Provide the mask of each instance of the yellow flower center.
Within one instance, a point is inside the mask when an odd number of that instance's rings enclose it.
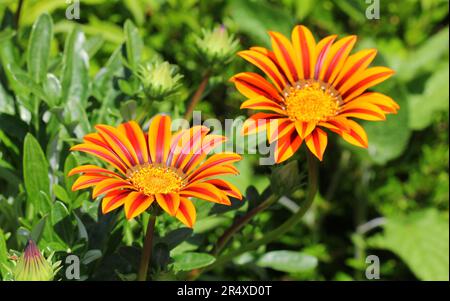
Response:
[[[290,119],[294,121],[311,122],[317,123],[321,121],[325,121],[332,117],[337,115],[342,101],[341,97],[337,91],[330,85],[318,80],[308,79],[310,80],[300,80],[293,86],[286,88],[284,92],[285,104],[285,110]]]
[[[127,172],[128,179],[137,189],[147,195],[152,195],[160,193],[164,194],[168,193],[177,192],[185,185],[182,175],[173,169],[162,165],[145,164],[134,167]]]

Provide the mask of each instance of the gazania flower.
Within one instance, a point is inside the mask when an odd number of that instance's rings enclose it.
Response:
[[[390,97],[376,92],[366,92],[366,90],[390,77],[394,73],[391,69],[384,67],[368,67],[377,54],[375,49],[362,50],[351,55],[350,53],[356,41],[356,36],[348,36],[336,41],[336,35],[328,36],[317,43],[309,30],[305,27],[300,25],[293,28],[291,41],[280,33],[270,32],[273,51],[260,47],[253,47],[249,50],[238,52],[240,56],[254,65],[264,72],[272,83],[256,73],[246,72],[235,75],[231,80],[242,94],[248,98],[240,108],[267,111],[254,114],[244,124],[243,133],[248,134],[266,130],[269,142],[276,142],[275,161],[279,163],[291,157],[304,141],[311,152],[321,161],[327,144],[327,133],[322,129],[327,129],[338,134],[349,143],[362,147],[368,148],[368,140],[364,129],[351,118],[356,118],[374,121],[385,120],[387,113],[396,113],[399,107]]]
[[[229,196],[239,199],[243,198],[238,189],[228,182],[214,177],[221,175],[239,173],[232,164],[242,158],[234,153],[218,153],[206,158],[209,152],[225,140],[224,136],[208,134],[209,129],[203,126],[196,126],[171,134],[171,120],[169,116],[158,115],[152,119],[147,136],[134,121],[122,124],[117,128],[105,125],[96,125],[97,133],[88,134],[84,138],[84,143],[74,146],[71,150],[82,151],[96,156],[117,170],[113,171],[93,165],[86,165],[77,167],[70,171],[69,175],[82,174],[73,185],[72,190],[76,190],[93,187],[93,199],[103,194],[102,205],[102,212],[107,213],[123,205],[127,219],[131,219],[148,209],[155,201],[164,211],[177,218],[187,226],[193,227],[196,217],[196,210],[190,198],[193,197],[221,204],[231,204]]]

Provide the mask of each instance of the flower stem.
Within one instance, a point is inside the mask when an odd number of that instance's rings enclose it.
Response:
[[[232,237],[236,233],[254,217],[255,215],[269,207],[272,204],[278,200],[278,197],[275,195],[270,195],[267,199],[251,210],[239,219],[228,229],[227,229],[219,239],[213,251],[211,252],[215,255],[218,255]]]
[[[18,3],[17,9],[14,18],[15,19],[14,21],[16,29],[20,27],[19,26],[20,16],[22,11],[24,0],[19,0]]]
[[[300,221],[301,219],[311,206],[315,198],[318,186],[318,172],[317,159],[308,151],[308,190],[306,199],[304,203],[297,212],[293,214],[290,218],[277,228],[266,234],[263,238],[244,245],[237,250],[230,252],[223,256],[218,258],[215,263],[204,270],[205,271],[210,270],[227,262],[248,251],[254,250],[263,245],[270,243],[285,233]]]
[[[155,225],[156,219],[156,215],[152,215],[149,220],[147,226],[147,227],[144,244],[139,268],[138,277],[138,281],[146,281],[147,277],[147,274],[152,253],[152,244]]]
[[[191,120],[192,116],[192,114],[196,106],[202,98],[204,92],[208,84],[211,73],[208,69],[204,74],[201,82],[193,96],[183,117],[187,120]]]

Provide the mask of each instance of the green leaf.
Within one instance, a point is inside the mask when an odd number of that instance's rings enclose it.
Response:
[[[59,102],[61,95],[61,84],[57,77],[55,75],[51,74],[47,74],[46,80],[43,87],[46,99],[48,104],[51,108],[56,106],[60,103]]]
[[[46,99],[46,96],[42,87],[38,84],[31,78],[29,74],[28,74],[19,67],[15,65],[9,65],[8,68],[12,75],[15,81],[20,85],[21,85],[23,92],[31,93],[35,95],[40,99]],[[30,101],[31,100],[27,100],[27,105]]]
[[[4,277],[6,276],[7,271],[5,266],[8,262],[8,255],[6,242],[6,238],[1,228],[0,230],[0,275]]]
[[[433,63],[446,53],[448,53],[449,37],[449,29],[450,28],[446,27],[431,37],[422,45],[416,50],[410,52],[408,57],[404,60],[398,71],[398,76],[401,80],[406,81],[410,80],[416,76],[418,72],[426,68],[434,67]]]
[[[192,233],[193,233],[192,229],[188,228],[179,228],[170,232],[162,238],[162,241],[167,245],[170,250],[174,248],[181,243],[190,237],[191,237]]]
[[[96,249],[92,249],[87,252],[86,253],[81,260],[81,262],[85,265],[87,265],[96,260],[102,257],[102,253],[101,250]]]
[[[264,43],[266,47],[270,45],[269,35],[267,33],[268,30],[277,31],[289,36],[294,24],[294,20],[289,12],[276,5],[270,5],[265,2],[255,2],[247,0],[234,0],[229,2],[228,9],[230,12],[231,16],[239,26],[239,30],[249,35],[260,43]]]
[[[55,225],[62,221],[68,216],[69,216],[69,212],[67,208],[62,202],[58,201],[56,201],[52,209],[51,216],[51,221],[52,225]]]
[[[272,191],[278,195],[289,195],[293,192],[302,184],[301,179],[300,172],[298,168],[298,162],[295,160],[283,165],[278,165],[273,168],[271,176],[271,185]]]
[[[32,28],[27,51],[27,63],[28,71],[32,79],[37,83],[44,82],[46,76],[51,44],[53,36],[53,25],[51,17],[47,14],[43,14],[37,19]]]
[[[57,184],[54,184],[53,187],[53,191],[56,197],[60,200],[69,205],[70,205],[71,201],[71,200],[65,189],[61,185]]]
[[[41,192],[47,195],[50,195],[50,184],[48,172],[49,168],[49,165],[44,153],[41,148],[38,141],[32,136],[34,135],[28,133],[25,138],[23,154],[23,165],[24,181],[25,187],[29,201],[34,204],[38,211],[45,212],[49,212],[48,204]]]
[[[170,261],[170,254],[168,245],[164,243],[157,243],[154,247],[153,251],[154,253],[152,260],[154,264],[155,264],[157,269],[162,270],[166,268]]]
[[[66,159],[64,165],[64,180],[65,188],[66,192],[70,195],[71,199],[76,196],[77,192],[72,192],[72,187],[76,180],[76,177],[73,176],[71,177],[68,176],[69,172],[74,168],[78,166],[78,164],[77,160],[73,154],[69,154]]]
[[[33,228],[30,235],[31,235],[31,238],[37,243],[39,242],[41,238],[45,228],[46,222],[48,215],[45,215]]]
[[[89,95],[89,58],[87,53],[83,47],[85,41],[85,37],[78,27],[75,27],[66,40],[63,59],[62,92],[62,98],[65,103],[65,116],[71,121],[76,121],[80,123],[81,127],[85,133],[89,132],[90,126],[86,116],[87,99]]]
[[[209,254],[205,253],[190,252],[188,253],[178,254],[173,257],[174,262],[173,267],[175,271],[189,271],[195,269],[202,268],[210,265],[215,262],[215,257]]]
[[[318,261],[316,257],[299,252],[284,250],[279,251],[272,251],[265,254],[257,261],[257,265],[261,267],[265,267],[284,272],[293,273],[300,273],[312,270],[317,267]]]
[[[75,218],[77,222],[78,231],[78,235],[79,239],[88,241],[88,234],[85,226],[81,219],[74,213]]]
[[[369,247],[380,249],[387,249],[399,256],[409,267],[414,274],[421,280],[434,280],[449,281],[449,220],[441,214],[435,209],[426,209],[428,210],[417,211],[405,216],[388,217],[387,222],[384,226],[384,233],[375,235],[367,240]]]
[[[139,35],[139,31],[131,20],[127,20],[124,25],[125,39],[125,43],[126,55],[127,61],[131,70],[136,71],[140,61],[143,47],[143,42]]]
[[[4,41],[8,40],[15,36],[16,32],[10,28],[8,28],[0,32],[0,43]]]
[[[220,226],[229,221],[229,218],[228,218],[224,216],[208,216],[208,217],[198,220],[195,225],[194,229],[194,233],[197,234],[204,233],[215,228]]]
[[[447,63],[445,66],[434,73],[426,82],[424,92],[422,95],[415,95],[411,96],[408,103],[409,115],[409,127],[414,130],[420,130],[425,128],[433,122],[436,114],[449,108],[449,92],[448,88],[449,78],[449,67]]]
[[[55,231],[63,241],[69,245],[71,244],[74,237],[73,227],[70,218],[70,214],[66,206],[60,201],[56,201],[53,205],[50,218],[51,218],[51,223],[53,226]]]
[[[145,20],[145,12],[146,10],[141,1],[129,0],[124,0],[124,4],[133,16],[133,17],[135,21],[138,25],[139,26],[143,25],[143,24]]]

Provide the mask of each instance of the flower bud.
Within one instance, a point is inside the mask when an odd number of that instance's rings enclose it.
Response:
[[[202,30],[202,37],[196,37],[196,44],[199,54],[202,59],[206,59],[206,63],[209,65],[214,64],[214,65],[228,63],[233,57],[238,48],[239,43],[237,39],[235,39],[234,35],[230,34],[229,33],[224,25],[219,25],[221,26],[217,26],[212,30]]]
[[[183,76],[178,73],[178,68],[176,65],[172,65],[165,61],[163,62],[154,61],[146,63],[140,66],[138,72],[138,76],[144,88],[144,92],[146,96],[154,100],[161,100],[177,92],[178,89],[181,85],[180,81]]]
[[[44,257],[39,250],[34,241],[30,239],[27,244],[25,248],[24,252],[18,261],[13,272],[15,281],[49,281],[53,280],[54,275],[52,266]]]

